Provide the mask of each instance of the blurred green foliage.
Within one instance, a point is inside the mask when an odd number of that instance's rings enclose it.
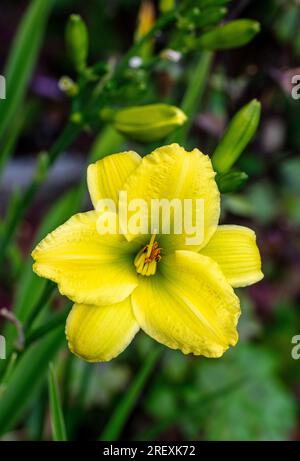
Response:
[[[240,344],[233,350],[228,352],[222,360],[215,363],[206,359],[201,359],[193,362],[177,353],[168,353],[168,357],[164,363],[162,376],[157,380],[146,404],[148,412],[162,424],[166,421],[168,425],[175,424],[184,429],[186,438],[198,439],[200,435],[208,440],[284,440],[294,427],[296,414],[293,400],[276,377],[276,368],[275,359],[272,352],[262,347]]]

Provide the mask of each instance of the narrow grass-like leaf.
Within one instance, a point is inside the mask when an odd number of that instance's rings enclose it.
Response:
[[[180,128],[173,133],[168,139],[167,144],[174,142],[177,142],[184,145],[188,133],[190,129],[195,115],[199,107],[206,85],[210,67],[212,62],[213,54],[207,51],[203,51],[200,56],[195,66],[192,70],[187,90],[184,96],[181,104],[181,108],[188,118],[188,121]]]
[[[32,271],[32,260],[29,256],[24,266],[22,275],[17,288],[15,303],[13,309],[14,313],[22,323],[26,323],[47,288],[48,281],[39,277]],[[80,210],[82,201],[86,194],[86,179],[84,178],[78,187],[70,191],[66,194],[50,209],[42,222],[36,237],[36,242],[40,241],[45,236],[69,218],[71,215]],[[100,133],[91,149],[89,156],[89,162],[93,162],[107,155],[117,152],[125,139],[110,126],[108,126]],[[8,355],[15,336],[15,329],[11,324],[7,324],[4,333],[7,343],[7,347]],[[6,364],[0,361],[0,373]]]
[[[20,107],[26,91],[42,42],[49,13],[53,4],[53,0],[32,0],[32,1],[21,23],[9,54],[9,59],[6,67],[4,73],[6,80],[6,99],[1,102],[0,123],[0,138],[2,138],[5,131],[11,123]]]
[[[17,353],[15,352],[13,353],[12,353],[9,359],[9,361],[4,374],[0,382],[0,397],[4,392],[6,388],[6,384],[9,379],[12,372],[14,368],[17,358]]]
[[[47,324],[43,320],[32,328],[25,344],[26,350],[14,366],[13,371],[7,381],[5,393],[0,401],[0,434],[7,432],[22,416],[33,400],[45,381],[45,375],[47,371],[48,362],[53,359],[64,339],[64,323],[66,312],[51,316]],[[47,282],[32,272],[32,260],[28,257],[18,288],[14,310],[15,315],[24,323],[30,317],[45,289]],[[36,239],[38,241],[64,221],[80,208],[82,200],[86,194],[85,177],[80,186],[63,197],[50,211],[45,218],[38,232]],[[90,154],[91,161],[95,161],[99,158],[119,150],[124,139],[109,127],[100,134]],[[8,324],[4,333],[7,341],[7,354],[11,352],[16,330],[12,325]],[[0,369],[2,372],[6,361],[0,361]]]
[[[51,422],[53,441],[66,441],[67,439],[65,424],[61,404],[57,380],[54,368],[52,364],[50,364],[49,367],[48,381],[49,391],[50,408],[51,414]]]
[[[19,281],[17,289],[15,302],[13,310],[17,318],[24,324],[28,321],[43,295],[47,291],[47,287],[50,283],[45,279],[38,277],[32,270],[32,260],[29,256],[24,266],[22,276]],[[78,205],[78,195],[82,196],[82,192],[77,189],[71,191],[67,194],[58,202],[54,205],[45,218],[37,234],[37,242],[62,223],[75,212]],[[7,323],[3,333],[6,338],[7,346],[7,352],[9,355],[16,333],[14,326]],[[0,362],[0,372],[5,365],[3,362]]]
[[[45,381],[45,374],[47,371],[49,361],[53,360],[64,338],[64,327],[58,327],[56,330],[31,347],[27,349],[17,362],[9,378],[6,382],[6,389],[0,399],[0,436],[7,432],[19,421],[23,414],[35,397],[37,391],[38,392]]]
[[[129,390],[120,401],[100,437],[100,440],[105,441],[114,441],[118,439],[124,427],[124,426],[134,407],[157,361],[161,351],[159,348],[155,348],[142,366],[134,380]]]
[[[216,175],[216,181],[220,192],[223,193],[230,193],[234,192],[238,190],[247,182],[248,176],[245,172],[237,171],[230,171],[226,173],[220,173]]]
[[[65,324],[67,317],[69,309],[73,305],[70,302],[63,311],[55,313],[50,317],[42,324],[31,331],[26,335],[25,342],[26,347],[30,345],[40,339],[46,335],[51,333],[56,328]]]
[[[43,381],[47,370],[44,366],[44,362],[53,358],[64,338],[63,334],[66,312],[64,312],[51,316],[48,321],[40,317],[38,324],[33,323],[25,344],[26,351],[14,367],[14,372],[10,377],[6,394],[8,399],[0,401],[0,433],[4,432],[9,428],[20,418],[39,388],[39,380]],[[37,276],[32,270],[32,261],[30,256],[25,264],[21,280],[19,281],[15,304],[13,311],[20,321],[25,324],[32,314],[44,293],[48,282],[44,279]],[[44,237],[78,210],[86,193],[85,177],[79,187],[66,194],[47,214],[37,234],[36,241]],[[111,127],[107,127],[98,137],[90,153],[90,161],[94,161],[119,150],[124,138],[117,133]],[[13,344],[16,334],[14,326],[7,323],[4,332],[6,339],[8,357],[13,349]],[[5,366],[7,361],[0,361],[0,373],[5,373]],[[43,366],[34,368],[35,361],[42,361]],[[19,382],[14,380],[22,380],[23,388]],[[55,334],[58,339],[51,339]],[[37,346],[38,354],[34,354]],[[33,385],[29,386],[32,379]],[[46,354],[43,360],[43,353]],[[15,416],[12,411],[16,412]]]
[[[24,121],[22,117],[18,117],[20,118],[17,118],[15,123],[11,125],[11,127],[5,139],[3,144],[1,145],[0,166],[0,176],[1,176],[8,160],[12,154],[14,150],[18,138]]]

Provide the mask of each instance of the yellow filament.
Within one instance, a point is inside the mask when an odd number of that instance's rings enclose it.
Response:
[[[156,234],[153,234],[151,237],[150,242],[138,252],[134,260],[134,264],[138,273],[142,275],[147,276],[153,275],[156,273],[157,263],[161,258],[160,253],[160,249],[157,242],[155,242]]]

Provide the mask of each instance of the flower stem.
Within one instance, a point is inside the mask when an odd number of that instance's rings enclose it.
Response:
[[[58,384],[56,374],[52,363],[50,363],[48,373],[48,386],[49,390],[50,410],[51,420],[52,436],[54,441],[66,441],[67,439],[66,429],[63,412],[62,410],[61,401]]]
[[[132,46],[126,55],[125,55],[120,64],[117,68],[117,76],[123,72],[126,68],[131,57],[138,55],[140,50],[148,41],[154,37],[157,32],[165,27],[176,19],[177,9],[163,15],[157,20],[152,29],[137,42]]]
[[[206,51],[202,51],[195,67],[192,71],[188,86],[181,104],[181,108],[188,118],[187,122],[172,135],[168,140],[169,143],[176,142],[180,143],[184,145],[190,130],[195,115],[198,109],[206,87],[207,79],[213,58],[213,53]]]

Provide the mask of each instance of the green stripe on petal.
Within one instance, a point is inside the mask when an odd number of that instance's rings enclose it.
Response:
[[[256,244],[256,237],[254,231],[246,227],[235,225],[222,225],[217,228],[217,230],[205,248],[201,249],[201,254],[208,256],[217,262],[228,281],[234,287],[241,287],[253,284],[257,282],[263,278],[263,274],[261,270],[261,260],[259,250]]]
[[[70,350],[76,355],[87,361],[94,362],[108,361],[120,354],[132,340],[139,328],[133,314],[130,299],[128,298],[119,303],[106,306],[99,306],[76,304],[73,307],[68,317],[66,327],[66,334]]]
[[[186,239],[193,235],[185,230],[184,223],[181,232],[177,234],[172,226],[170,235],[158,232],[157,239],[165,252],[173,251],[177,249],[188,249],[196,251],[203,247],[209,240],[217,228],[220,212],[220,195],[215,180],[215,175],[209,157],[201,153],[198,149],[188,152],[177,144],[172,144],[157,149],[152,153],[143,158],[139,166],[132,174],[124,185],[124,189],[128,194],[128,203],[134,199],[143,199],[148,206],[146,211],[150,229],[151,213],[151,200],[155,199],[162,200],[168,200],[179,199],[184,207],[183,199],[190,199],[192,204],[190,216],[195,217],[196,199],[203,200],[204,214],[199,225],[203,226],[203,237],[199,244],[188,244]],[[137,236],[129,233],[125,236],[130,240]],[[133,216],[135,212],[128,212],[128,221]],[[171,224],[174,219],[171,215]]]
[[[75,302],[86,304],[105,305],[119,302],[128,297],[137,284],[137,276],[133,263],[133,258],[138,248],[135,243],[128,243],[121,234],[100,235],[97,230],[97,222],[98,214],[94,211],[75,215],[54,231],[46,236],[34,250],[32,256],[35,261],[33,269],[38,275],[49,279],[57,283],[61,294],[65,295]]]
[[[92,202],[95,209],[97,208],[97,204],[100,199],[113,199],[117,208],[119,197],[118,195],[124,183],[141,162],[141,157],[133,151],[129,151],[108,156],[94,163],[89,165],[87,172],[87,179],[88,187]]]
[[[191,353],[208,357],[220,357],[230,345],[235,345],[238,339],[236,327],[240,313],[239,300],[216,263],[209,258],[191,251],[177,251],[175,254],[162,258],[158,275],[153,277],[140,277],[139,284],[132,294],[132,305],[135,316],[141,328],[148,334],[159,342],[173,349],[179,349],[184,353]]]

